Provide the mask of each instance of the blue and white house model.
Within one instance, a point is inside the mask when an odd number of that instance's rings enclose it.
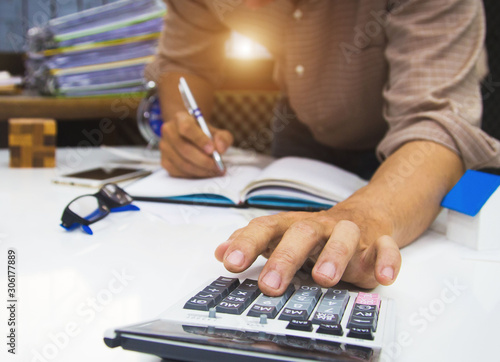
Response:
[[[448,209],[447,229],[446,234],[448,239],[478,250],[496,249],[500,249],[500,176],[473,170],[468,170],[452,189],[444,198],[440,205]]]

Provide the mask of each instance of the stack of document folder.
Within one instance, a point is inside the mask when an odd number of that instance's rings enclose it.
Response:
[[[156,51],[162,24],[162,18],[166,11],[164,4],[159,0],[121,0],[112,3],[51,20],[43,27],[31,28],[28,32],[26,69],[27,67],[26,82],[29,87],[36,89],[40,94],[67,97],[104,96],[127,94],[142,94],[145,90],[143,72],[147,63],[151,61]]]

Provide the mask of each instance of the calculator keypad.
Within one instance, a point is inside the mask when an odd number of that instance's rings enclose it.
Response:
[[[344,336],[343,326],[348,330],[347,337],[373,341],[377,328],[377,324],[380,311],[380,298],[378,294],[358,292],[348,316],[344,316],[350,299],[350,293],[346,290],[328,288],[325,293],[321,287],[304,285],[297,287],[290,285],[282,296],[276,297],[271,297],[261,294],[256,280],[246,279],[240,284],[238,278],[230,278],[220,277],[191,298],[185,303],[184,309],[208,311],[226,314],[243,315],[256,318],[256,323],[267,323],[267,319],[275,319],[288,322],[284,327],[285,329],[316,333],[325,335]],[[341,322],[347,318],[346,322]]]

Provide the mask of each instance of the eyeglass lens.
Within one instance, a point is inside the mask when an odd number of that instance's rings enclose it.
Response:
[[[68,207],[69,209],[80,217],[92,222],[100,218],[109,213],[109,209],[105,205],[101,205],[96,197],[90,195],[81,197],[73,201]]]
[[[132,202],[133,201],[131,197],[126,193],[115,185],[113,184],[107,184],[101,188],[102,192],[109,198],[115,202],[121,205],[124,205]]]

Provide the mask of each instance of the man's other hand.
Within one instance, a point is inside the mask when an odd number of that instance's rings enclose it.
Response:
[[[212,177],[221,175],[212,156],[213,151],[216,150],[222,155],[233,144],[233,137],[230,132],[209,126],[213,139],[212,141],[202,130],[193,116],[184,110],[176,113],[172,119],[164,123],[161,130],[162,136],[159,146],[160,148],[162,165],[169,173],[173,177],[198,178]]]

